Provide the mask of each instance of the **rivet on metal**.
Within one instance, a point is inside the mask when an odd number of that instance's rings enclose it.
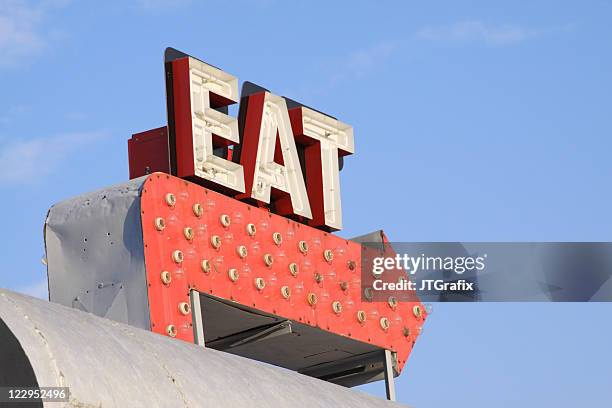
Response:
[[[188,302],[182,302],[178,304],[179,312],[183,315],[187,315],[191,312],[191,308]]]
[[[173,251],[172,256],[173,261],[178,264],[183,262],[183,255],[182,251],[178,250],[174,250],[176,251]]]
[[[314,275],[314,279],[317,283],[321,283],[322,282],[324,278],[322,274],[318,273],[315,273]]]
[[[274,242],[277,246],[281,245],[282,241],[282,237],[281,233],[278,232],[274,232],[272,236]]]
[[[364,294],[365,298],[369,301],[372,301],[373,296],[373,292],[372,288],[368,288],[370,287],[364,289]]]
[[[333,253],[330,249],[326,249],[324,252],[324,259],[329,263],[331,263],[333,259]]]
[[[175,206],[176,202],[176,196],[172,193],[167,193],[165,197],[165,200],[168,206],[173,207]]]
[[[190,241],[192,240],[194,236],[193,229],[190,227],[185,227],[183,231],[184,235],[185,238]]]
[[[342,312],[342,305],[340,301],[334,301],[332,304],[332,308],[334,312],[334,313],[339,314]]]
[[[155,219],[155,228],[159,231],[161,231],[165,229],[165,222],[164,218],[160,217],[159,217]]]
[[[299,250],[304,254],[306,254],[308,251],[308,246],[307,242],[302,240],[303,241],[299,241],[298,246]]]
[[[210,261],[206,259],[205,259],[201,261],[201,268],[204,273],[208,274],[210,271]]]
[[[307,300],[310,305],[312,306],[316,305],[317,301],[317,297],[316,294],[312,293],[309,293],[307,296]]]
[[[409,337],[410,335],[410,329],[408,327],[404,327],[402,331],[402,333],[404,336],[405,337]]]
[[[348,268],[352,271],[356,269],[356,262],[352,260],[349,260],[347,264]]]
[[[344,281],[340,283],[340,286],[341,290],[345,291],[348,290],[349,286],[348,282]]]
[[[297,276],[299,272],[299,267],[297,263],[290,263],[289,266],[289,270],[292,276]]]

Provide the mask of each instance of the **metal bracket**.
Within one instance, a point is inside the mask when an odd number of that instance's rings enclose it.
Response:
[[[394,379],[394,372],[393,363],[394,359],[393,352],[385,349],[384,352],[384,373],[386,393],[387,399],[391,401],[396,401],[396,397]]]
[[[292,333],[291,321],[286,320],[281,322],[259,327],[225,337],[208,343],[208,347],[220,350],[225,350],[247,344],[261,341],[283,335]]]
[[[190,299],[192,314],[192,321],[194,336],[194,343],[203,347],[205,346],[202,315],[200,301],[200,293],[195,290],[190,290]]]

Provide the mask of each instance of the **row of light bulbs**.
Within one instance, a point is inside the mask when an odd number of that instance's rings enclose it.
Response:
[[[245,259],[249,253],[246,245],[238,245],[235,250],[240,259]],[[232,221],[230,215],[222,214],[219,218],[219,222],[226,230],[230,226]],[[252,223],[247,223],[244,230],[248,236],[254,237],[258,231],[256,225]],[[388,317],[379,317],[379,327],[386,332],[392,325]],[[237,282],[241,273],[235,268],[228,268],[228,277],[230,281]],[[261,292],[266,286],[265,279],[256,276],[253,281],[255,288]],[[217,235],[211,235],[210,244],[214,249],[219,250],[222,244],[221,238]],[[172,258],[175,263],[180,264],[185,260],[182,251],[176,249],[172,254]],[[180,302],[178,306],[179,312],[183,315],[188,315],[192,310],[187,302]],[[202,216],[205,208],[199,203],[195,203],[192,207],[193,214],[198,218]],[[341,301],[336,300],[331,303],[332,311],[339,316],[342,312],[343,308]],[[355,315],[357,321],[363,325],[367,320],[367,313],[363,310],[358,310]],[[159,231],[163,231],[167,225],[163,217],[157,217],[155,221],[155,228]],[[309,293],[306,297],[307,303],[313,307],[319,302],[316,293]],[[324,260],[331,264],[334,258],[334,252],[330,249],[324,249],[323,254]],[[169,271],[161,271],[161,280],[164,285],[169,285],[172,279]],[[304,255],[308,253],[308,243],[301,239],[297,245],[297,249]],[[282,233],[273,231],[272,240],[278,247],[283,243]],[[287,300],[291,298],[291,288],[285,285],[280,288],[281,296]],[[174,207],[177,199],[173,193],[169,193],[164,197],[168,206]],[[271,254],[267,253],[263,255],[263,262],[268,268],[273,265],[274,259]],[[188,241],[193,240],[194,235],[192,227],[184,227],[183,234]],[[203,273],[209,273],[211,269],[210,261],[205,259],[200,263]],[[289,270],[292,276],[296,276],[299,272],[299,267],[297,263],[289,263]],[[176,327],[171,324],[166,327],[167,334],[173,338],[177,333]],[[412,311],[417,319],[423,315],[420,306],[415,304]],[[389,307],[395,309],[398,301],[393,297],[389,297]],[[356,270],[356,262],[351,260],[347,264],[350,270]],[[315,280],[319,284],[322,280],[322,275],[315,273]],[[409,328],[403,327],[403,333],[406,338],[410,335]],[[344,290],[348,289],[346,282],[342,282],[340,287]]]

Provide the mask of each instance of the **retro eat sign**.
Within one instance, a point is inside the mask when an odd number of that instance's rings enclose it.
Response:
[[[311,226],[328,230],[339,230],[342,226],[342,219],[339,174],[339,157],[354,153],[354,140],[352,127],[320,112],[301,106],[289,109],[286,99],[266,91],[256,92],[242,98],[239,109],[239,119],[227,114],[227,106],[238,102],[238,78],[194,58],[184,55],[166,63],[170,153],[172,172],[177,175],[222,191],[236,198],[262,204],[272,204],[273,211],[281,215],[297,218]],[[232,146],[225,158],[213,153],[215,149]]]

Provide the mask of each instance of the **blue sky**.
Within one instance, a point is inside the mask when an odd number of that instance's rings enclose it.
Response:
[[[165,46],[173,46],[234,74],[242,81],[249,80],[335,116],[355,127],[356,154],[345,161],[342,179],[345,230],[340,234],[350,237],[382,227],[394,241],[612,241],[611,147],[612,65],[612,1],[448,2],[333,2],[256,0],[217,4],[211,2],[150,0],[105,2],[57,0],[38,1],[0,0],[0,209],[3,225],[1,286],[40,295],[44,290],[42,225],[47,210],[54,202],[128,179],[126,139],[133,133],[166,124],[162,56]],[[532,407],[609,406],[612,400],[611,306],[607,304],[437,304],[398,384],[399,400],[420,407]],[[383,394],[381,383],[363,387],[368,392]]]

